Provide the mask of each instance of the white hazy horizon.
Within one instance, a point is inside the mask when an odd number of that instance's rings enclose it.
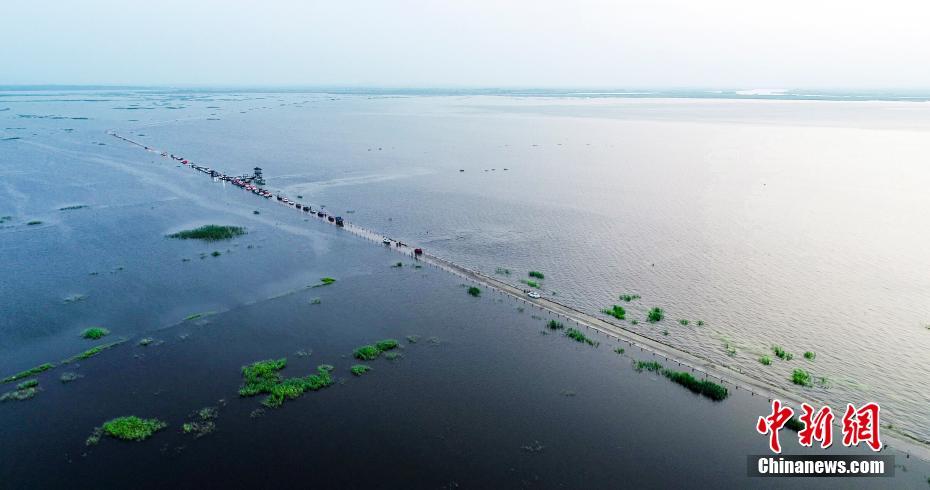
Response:
[[[881,2],[823,0],[766,2],[657,0],[494,1],[360,0],[345,2],[298,1],[234,2],[214,0],[168,0],[157,2],[94,0],[71,2],[32,0],[6,4],[0,23],[0,84],[244,85],[442,87],[722,87],[753,89],[798,88],[930,89],[930,30],[924,26],[930,15],[930,4],[913,0],[892,0]]]

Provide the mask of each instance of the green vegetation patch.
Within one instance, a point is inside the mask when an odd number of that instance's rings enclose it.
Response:
[[[286,366],[286,358],[281,359],[260,361],[242,368],[242,373],[246,383],[239,389],[239,395],[245,397],[253,396],[264,393],[270,395],[262,402],[266,407],[273,408],[280,407],[286,399],[293,399],[297,398],[307,391],[316,391],[329,386],[334,382],[330,373],[332,366],[322,365],[317,368],[317,374],[301,377],[282,379],[279,371]]]
[[[370,361],[376,359],[382,352],[376,347],[372,345],[365,345],[358,348],[353,351],[353,356],[358,359],[363,360]]]
[[[208,311],[206,312],[202,312],[196,313],[189,315],[182,320],[184,321],[190,321],[195,320],[216,314],[216,312],[214,311]]]
[[[111,333],[108,329],[100,327],[91,327],[84,330],[81,335],[84,339],[98,340]]]
[[[618,298],[626,302],[630,302],[635,300],[640,299],[640,295],[636,294],[621,294]]]
[[[768,366],[769,364],[770,366],[772,361],[770,357],[766,355],[764,355],[759,358],[759,362],[762,364]]]
[[[473,296],[474,297],[480,297],[481,293],[481,289],[477,287],[471,286],[473,287],[469,287],[467,291],[469,295]]]
[[[128,441],[141,441],[151,437],[154,433],[167,427],[167,424],[157,419],[144,419],[134,416],[124,416],[105,422],[102,427],[104,435],[118,439]]]
[[[394,339],[384,339],[384,340],[377,341],[375,345],[378,350],[382,352],[393,349],[397,348],[399,345],[398,341]]]
[[[592,346],[596,346],[600,343],[587,337],[580,331],[574,328],[569,328],[566,332],[566,336],[578,342],[582,342]]]
[[[547,327],[551,330],[560,330],[564,328],[564,325],[560,322],[556,320],[552,319],[547,323]]]
[[[320,287],[330,285],[336,282],[336,279],[329,277],[324,277],[320,279],[320,284],[317,284],[311,287]]]
[[[45,363],[40,365],[13,375],[3,378],[0,383],[6,383],[19,380],[20,379],[27,378],[43,372],[54,368],[56,366],[51,363]]]
[[[540,287],[539,283],[533,280],[521,280],[522,283],[527,285],[531,287],[539,289]]]
[[[621,347],[618,347],[614,349],[614,352],[618,354],[619,355],[621,355],[625,353],[625,349]]]
[[[655,323],[661,321],[664,317],[664,311],[658,307],[654,307],[648,311],[647,316],[647,320],[651,323]]]
[[[773,353],[782,360],[789,361],[793,359],[793,354],[787,352],[779,346],[776,345],[772,347]]]
[[[371,370],[371,367],[361,364],[355,364],[350,369],[353,375],[360,376],[366,373]]]
[[[644,371],[657,372],[661,371],[664,367],[656,361],[637,361],[635,365],[635,369],[640,372]]]
[[[39,390],[39,383],[37,379],[29,379],[18,384],[16,390],[4,393],[0,397],[0,402],[13,401],[22,401],[30,399],[37,395]]]
[[[810,360],[814,360],[816,357],[816,353],[815,353],[811,351],[806,351],[803,355],[805,359]]]
[[[39,225],[43,223],[43,221],[37,220],[33,220],[28,222],[27,223],[28,226],[32,226]]]
[[[527,274],[531,277],[539,279],[544,279],[545,277],[543,273],[538,271],[531,271]]]
[[[497,274],[505,275],[509,275],[512,273],[509,269],[501,267],[497,267],[495,270],[496,275]]]
[[[791,380],[794,384],[806,387],[812,386],[812,378],[809,372],[802,369],[794,369],[793,374],[792,372]]]
[[[126,342],[126,339],[100,345],[87,350],[70,358],[61,361],[62,364],[68,364],[76,361],[85,360],[95,356],[104,351]]]
[[[626,312],[622,306],[616,304],[611,306],[613,307],[602,309],[601,312],[614,317],[620,320],[625,320],[625,316]]]
[[[60,208],[58,209],[61,211],[76,210],[86,208],[89,206],[85,205],[71,205],[73,206],[68,206]]]
[[[728,398],[728,390],[724,387],[708,380],[699,380],[693,377],[690,373],[678,371],[663,370],[663,375],[675,382],[684,386],[693,392],[700,394],[715,401],[720,401]]]
[[[218,416],[218,407],[205,407],[192,414],[193,420],[187,422],[182,425],[182,432],[186,434],[193,434],[196,439],[213,433],[216,429],[216,425],[215,420]]]
[[[685,319],[680,319],[679,322],[682,326],[686,326],[689,325],[689,320]]]
[[[205,225],[195,229],[182,231],[168,235],[169,238],[182,239],[197,239],[207,241],[215,241],[231,239],[235,237],[246,233],[245,228],[236,226],[210,225]]]

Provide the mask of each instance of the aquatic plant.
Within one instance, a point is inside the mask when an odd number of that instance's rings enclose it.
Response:
[[[647,320],[651,323],[655,323],[661,321],[664,317],[664,312],[660,307],[655,307],[648,311],[647,316]]]
[[[793,355],[787,352],[779,346],[776,345],[771,348],[774,354],[782,360],[789,361],[793,359]]]
[[[809,360],[813,360],[816,358],[816,354],[814,352],[810,351],[806,351],[803,355],[805,359]]]
[[[703,320],[698,320],[697,322],[697,326],[703,326],[705,324]]]
[[[469,295],[473,296],[474,297],[478,297],[482,294],[480,288],[472,286],[473,287],[469,287],[467,291]]]
[[[84,339],[98,340],[103,337],[109,334],[110,332],[108,329],[100,327],[91,327],[84,330],[81,335]]]
[[[360,376],[366,373],[372,369],[369,366],[361,364],[355,364],[350,369],[353,375]]]
[[[75,210],[86,208],[89,206],[85,205],[71,205],[73,206],[68,206],[60,208],[59,209],[60,211]]]
[[[661,371],[664,367],[656,361],[637,361],[635,364],[635,370],[640,372],[644,371],[657,372]]]
[[[539,289],[540,288],[539,284],[535,281],[522,279],[521,282],[531,287]]]
[[[665,336],[667,336],[669,335],[669,331],[667,329],[663,329],[661,333]]]
[[[766,355],[763,355],[758,359],[760,363],[767,366],[771,364],[771,362],[772,362],[770,357]]]
[[[358,359],[370,361],[376,359],[380,355],[381,351],[376,347],[372,345],[365,345],[358,348],[353,351],[353,356]]]
[[[637,319],[633,319],[632,321],[631,319],[631,325],[638,325],[639,321]]]
[[[0,380],[0,383],[6,383],[19,380],[20,379],[30,377],[48,370],[52,369],[56,366],[51,363],[45,363],[40,365],[21,372],[13,375],[8,376]]]
[[[725,387],[707,380],[698,380],[689,373],[678,371],[664,370],[663,373],[667,378],[686,387],[693,392],[697,393],[716,401],[720,401],[728,397],[728,391]]]
[[[414,344],[412,343],[417,343],[420,337],[417,335],[408,335],[407,337],[406,335],[406,339],[409,343]]]
[[[43,222],[39,220],[35,220],[27,222],[27,225],[31,226],[38,225],[42,224]]]
[[[319,287],[330,285],[336,282],[336,279],[329,277],[324,277],[320,279],[320,284],[313,285],[314,288]]]
[[[221,252],[214,250],[210,255],[214,257],[217,257],[221,255]]]
[[[685,319],[680,319],[679,322],[682,326],[686,326],[689,324],[689,320]]]
[[[102,427],[104,434],[111,437],[128,441],[141,441],[151,437],[154,433],[167,427],[167,424],[157,419],[144,419],[134,416],[124,416],[105,422]]]
[[[192,415],[195,419],[182,425],[182,431],[186,434],[194,434],[195,438],[199,438],[209,434],[215,431],[216,425],[214,421],[218,416],[218,407],[204,407]]]
[[[189,315],[182,320],[185,321],[190,321],[200,319],[200,318],[216,314],[216,312],[214,311],[208,311],[206,312],[202,312]]]
[[[322,303],[321,298],[317,297],[313,298],[308,302],[312,305],[318,305]]]
[[[399,345],[398,341],[394,339],[384,339],[384,340],[377,341],[375,345],[378,350],[382,352],[393,349],[398,347]]]
[[[150,337],[146,337],[139,340],[138,345],[141,346],[147,346],[153,343],[154,339]]]
[[[33,388],[38,387],[39,384],[38,379],[29,379],[18,384],[17,387],[18,390],[23,390],[29,388]]]
[[[640,299],[640,296],[637,294],[621,294],[618,298],[626,302],[630,302],[634,300]]]
[[[101,352],[126,342],[126,339],[96,346],[72,357],[61,361],[62,364],[68,364],[80,360],[84,360],[97,355]]]
[[[614,352],[620,355],[624,354],[625,353],[625,349],[620,347],[618,347],[614,349]]]
[[[66,304],[74,303],[85,300],[88,296],[81,294],[71,294],[63,299],[63,302]]]
[[[560,322],[556,320],[552,319],[547,323],[547,327],[552,330],[559,330],[564,328],[564,325]]]
[[[403,263],[399,261],[397,262],[391,267],[400,268],[403,266]]]
[[[728,342],[724,345],[727,355],[731,356],[731,357],[736,355],[737,351],[736,347],[731,344]]]
[[[16,390],[4,393],[0,397],[0,402],[13,401],[24,401],[32,398],[38,394],[38,384],[37,382],[33,385],[31,384],[27,386],[20,387],[18,386]]]
[[[404,355],[399,352],[393,351],[388,352],[384,353],[384,358],[390,361],[393,361],[402,358],[403,356]]]
[[[63,383],[67,383],[72,382],[84,376],[73,372],[72,372],[65,372],[60,375],[60,381]]]
[[[511,271],[508,269],[500,267],[495,268],[495,273],[505,275],[510,275]]]
[[[626,312],[622,306],[614,304],[611,308],[607,308],[600,310],[606,314],[612,316],[620,320],[624,320]]]
[[[216,241],[230,239],[246,233],[245,228],[236,226],[205,225],[195,229],[182,231],[168,235],[169,238],[184,239],[197,239],[207,241]]]
[[[576,341],[585,343],[592,346],[596,346],[600,343],[587,337],[580,331],[574,328],[569,328],[566,332],[566,336]]]
[[[528,273],[529,277],[533,277],[539,279],[543,279],[545,278],[544,274],[538,271],[531,271]]]
[[[792,372],[791,380],[794,384],[806,387],[812,386],[812,381],[810,373],[802,369],[794,369],[793,374]]]
[[[245,379],[245,384],[239,389],[239,395],[245,397],[266,393],[270,395],[262,402],[266,407],[275,408],[281,406],[286,399],[295,399],[307,391],[316,391],[334,383],[330,374],[333,366],[325,365],[318,366],[316,374],[301,378],[291,378],[282,380],[279,372],[286,366],[286,358],[261,361],[242,367],[242,373]]]
[[[255,215],[259,215],[260,213],[261,212],[257,210],[253,210],[253,214]]]

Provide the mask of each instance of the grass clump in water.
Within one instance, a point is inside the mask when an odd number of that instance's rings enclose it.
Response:
[[[60,375],[60,383],[67,383],[75,381],[83,376],[79,374],[72,372],[65,372]]]
[[[315,391],[334,384],[330,373],[332,366],[322,365],[317,368],[317,374],[311,375],[301,378],[290,378],[282,380],[279,371],[286,366],[286,358],[281,359],[260,361],[242,368],[242,373],[246,381],[239,391],[239,395],[245,397],[266,393],[270,395],[261,403],[270,408],[276,408],[281,406],[286,399],[295,399],[307,391]]]
[[[3,378],[0,382],[6,383],[33,376],[35,375],[54,368],[56,366],[51,363],[45,363],[38,366],[32,368],[28,370]]]
[[[151,437],[154,433],[167,427],[167,424],[157,419],[144,419],[134,416],[124,416],[105,422],[102,427],[103,433],[107,436],[126,441],[141,441]]]
[[[199,410],[193,414],[194,420],[184,423],[182,427],[182,432],[186,434],[194,434],[195,438],[199,438],[214,432],[216,428],[215,420],[218,416],[218,407],[206,407]]]
[[[382,352],[393,349],[397,348],[399,345],[398,341],[394,339],[383,339],[385,340],[377,341],[375,345],[378,350]]]
[[[587,337],[580,331],[574,328],[569,328],[566,332],[566,336],[578,342],[586,343],[587,344],[596,347],[599,343]]]
[[[503,275],[510,275],[511,271],[506,268],[498,267],[495,269],[495,273]]]
[[[39,387],[39,383],[37,379],[29,379],[18,384],[16,390],[1,394],[0,397],[0,402],[13,401],[24,401],[32,398],[38,394]]]
[[[625,353],[625,349],[620,347],[618,347],[614,349],[614,352],[618,354],[618,355],[622,355]]]
[[[376,347],[372,345],[365,345],[358,348],[353,351],[353,356],[358,359],[363,360],[370,361],[376,359],[380,355],[381,351]]]
[[[679,322],[682,326],[686,326],[689,325],[689,320],[685,319],[680,319]]]
[[[352,374],[356,376],[360,376],[366,373],[372,369],[369,366],[361,364],[357,364],[352,366],[350,370],[351,370]]]
[[[806,351],[803,355],[805,359],[813,361],[816,357],[816,355],[814,352],[810,351]]]
[[[27,224],[29,226],[33,226],[42,224],[43,222],[39,220],[28,221]]]
[[[469,287],[467,291],[469,295],[473,296],[474,297],[480,297],[481,293],[481,292],[480,288],[472,286],[473,287]]]
[[[540,288],[539,284],[535,281],[531,280],[521,280],[521,282],[531,287],[539,289]]]
[[[336,279],[329,277],[324,277],[319,280],[322,282],[311,287],[318,287],[330,285],[336,282]]]
[[[626,302],[630,302],[634,300],[640,299],[640,295],[636,294],[623,294],[619,296],[619,300],[620,299]]]
[[[556,320],[552,319],[547,323],[547,327],[552,330],[559,330],[564,328],[564,325],[560,322]]]
[[[85,205],[71,205],[73,206],[68,206],[60,208],[58,209],[61,211],[76,210],[86,208],[89,206]]]
[[[759,358],[759,362],[762,364],[768,366],[769,364],[770,366],[772,361],[770,357],[766,355],[764,355]]]
[[[397,262],[391,266],[397,268],[401,268],[403,267],[403,263],[401,262]]]
[[[88,359],[97,355],[102,352],[125,342],[126,339],[104,344],[94,347],[72,357],[61,361],[62,364],[68,364],[76,361]]]
[[[308,302],[312,305],[318,305],[322,303],[321,298],[317,297],[313,298]]]
[[[612,305],[612,307],[603,309],[601,311],[606,314],[614,317],[620,320],[625,320],[625,316],[626,312],[622,306],[618,305]]]
[[[637,361],[635,365],[635,369],[640,372],[644,371],[657,372],[661,371],[664,367],[656,361]]]
[[[792,372],[791,380],[794,384],[806,387],[812,386],[812,378],[810,374],[806,371],[802,369],[794,369],[793,374]]]
[[[413,344],[418,342],[420,337],[417,335],[410,335],[406,336],[406,338],[409,343]]]
[[[543,273],[538,271],[531,271],[527,274],[531,277],[539,279],[544,279],[545,277]]]
[[[110,333],[108,329],[100,327],[92,327],[84,330],[81,335],[84,339],[98,340]]]
[[[697,393],[716,401],[720,401],[728,397],[728,391],[725,387],[707,380],[699,380],[695,378],[690,373],[678,371],[663,370],[663,374],[669,379],[684,386],[693,392]]]
[[[651,323],[655,323],[661,321],[664,317],[664,312],[660,307],[651,308],[647,314],[647,321]]]
[[[787,352],[781,347],[776,345],[772,347],[773,353],[782,360],[789,361],[793,359],[793,354]]]
[[[805,428],[804,423],[800,421],[798,417],[793,416],[786,422],[785,427],[791,430],[798,432]]]
[[[235,237],[246,233],[245,228],[234,226],[210,225],[205,225],[195,229],[182,231],[168,235],[169,238],[184,239],[197,239],[207,241],[215,241],[231,239]]]

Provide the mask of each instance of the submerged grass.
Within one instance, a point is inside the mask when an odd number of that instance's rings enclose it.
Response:
[[[580,331],[574,328],[569,328],[566,332],[566,336],[578,342],[582,342],[595,347],[599,345],[599,342],[593,340],[587,337]]]
[[[105,422],[102,427],[104,434],[111,437],[128,441],[141,441],[151,437],[154,433],[167,427],[167,424],[157,419],[144,419],[134,416],[124,416]]]
[[[0,380],[0,383],[6,383],[19,380],[20,379],[27,378],[43,372],[54,368],[56,366],[51,363],[45,363],[40,365],[13,375],[8,376]]]
[[[270,395],[262,402],[266,407],[273,408],[280,407],[286,399],[295,399],[307,391],[316,391],[329,386],[334,382],[330,373],[334,367],[327,365],[320,365],[317,369],[317,374],[302,377],[282,379],[279,371],[286,367],[286,358],[281,359],[260,361],[242,368],[242,373],[246,383],[239,389],[239,395],[245,397],[253,396],[264,393]]]
[[[382,352],[376,347],[372,345],[365,345],[358,348],[353,351],[353,356],[358,359],[370,361],[376,359]]]
[[[366,373],[372,369],[369,366],[361,364],[355,364],[350,369],[353,375],[360,376]]]
[[[469,287],[467,291],[469,295],[473,296],[474,297],[480,297],[481,293],[481,289],[477,287],[471,286],[473,287]]]
[[[503,275],[510,275],[511,271],[509,269],[501,267],[497,267],[495,270],[495,273]]]
[[[634,300],[640,299],[640,295],[636,294],[623,294],[619,296],[619,300],[620,299],[626,302],[630,302]]]
[[[531,287],[539,289],[540,285],[536,281],[523,279],[521,282]]]
[[[104,351],[126,342],[126,340],[122,339],[111,343],[99,345],[85,351],[70,358],[61,361],[61,364],[68,364],[76,361],[85,360],[95,356]]]
[[[622,306],[614,304],[611,308],[607,308],[600,310],[606,314],[612,316],[620,320],[625,320],[625,316],[626,312]]]
[[[545,277],[543,273],[538,271],[531,271],[527,274],[531,277],[539,279],[544,279]]]
[[[182,231],[168,235],[169,238],[184,239],[196,239],[208,241],[215,241],[231,239],[235,237],[246,233],[245,228],[236,226],[212,225],[205,225],[195,229]]]
[[[793,374],[792,372],[791,380],[794,384],[806,387],[811,387],[813,383],[810,373],[802,369],[794,369]]]
[[[664,317],[664,312],[661,308],[657,307],[652,307],[647,314],[647,321],[651,323],[655,323],[661,321]]]
[[[91,327],[84,330],[81,335],[84,339],[98,340],[110,333],[108,329],[100,327]]]
[[[560,322],[556,320],[552,319],[547,323],[547,327],[552,330],[559,330],[564,328],[564,325]]]
[[[805,359],[813,361],[816,357],[816,355],[814,352],[810,351],[806,351],[803,355]]]
[[[779,346],[776,345],[772,347],[773,353],[782,360],[789,361],[793,359],[793,354],[787,352]]]
[[[661,374],[670,380],[687,388],[691,391],[716,401],[720,401],[726,399],[729,394],[727,388],[716,383],[706,380],[697,380],[691,373],[666,369],[659,363],[655,361],[638,361],[635,365],[635,369],[640,372],[645,371],[655,372]]]
[[[640,372],[644,371],[657,372],[661,371],[664,367],[656,361],[637,361],[635,364],[635,369]]]
[[[767,366],[771,364],[771,362],[772,362],[770,357],[766,355],[764,355],[759,358],[759,362],[762,364]]]
[[[1,394],[0,397],[0,402],[13,401],[24,401],[32,398],[38,394],[39,388],[39,383],[37,379],[29,379],[18,384],[15,390]]]

